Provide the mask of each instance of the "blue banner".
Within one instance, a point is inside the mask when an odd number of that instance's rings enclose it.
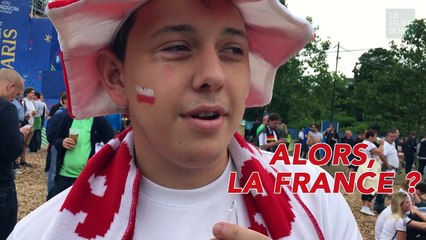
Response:
[[[336,132],[339,132],[339,122],[335,121],[322,121],[321,124],[321,129],[318,130],[321,132],[322,132],[326,131],[327,127],[328,129],[330,125],[334,125],[333,126]]]
[[[29,26],[31,0],[0,0],[0,68],[5,68],[14,69],[24,75],[27,61],[27,55],[26,55],[28,46]]]
[[[43,93],[44,89],[42,89],[43,71],[51,71],[51,59],[52,45],[57,39],[52,37],[52,32],[54,32],[54,28],[49,19],[43,18],[31,18],[30,21],[30,32],[28,40],[27,61],[27,66],[25,72],[25,85],[29,87],[30,86]]]
[[[49,19],[43,18],[30,18],[31,0],[0,0],[0,68],[5,68],[14,69],[19,72],[25,81],[25,87],[32,87],[44,94],[47,102],[57,103],[59,97],[59,93],[65,90],[61,63],[59,57],[60,53],[57,33]]]

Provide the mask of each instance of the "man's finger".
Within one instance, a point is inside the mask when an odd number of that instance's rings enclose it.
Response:
[[[234,224],[227,223],[223,222],[221,222],[214,225],[213,230],[213,235],[217,238],[215,239],[224,240],[269,240],[271,239],[259,233],[254,231],[247,228],[241,227]]]

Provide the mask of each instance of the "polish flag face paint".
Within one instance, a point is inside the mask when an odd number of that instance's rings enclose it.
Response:
[[[151,105],[155,103],[155,98],[153,89],[147,88],[136,86],[137,96],[137,100],[138,102],[142,102],[146,103],[151,104]]]

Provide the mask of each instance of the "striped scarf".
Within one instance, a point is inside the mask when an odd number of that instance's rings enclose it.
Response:
[[[134,155],[133,134],[132,130],[126,130],[108,143],[91,159],[73,186],[65,200],[54,222],[47,235],[47,239],[132,239],[135,225],[136,210],[138,202],[138,195],[141,173],[134,163]],[[241,136],[236,133],[228,146],[229,153],[236,167],[241,186],[244,186],[252,172],[259,172],[264,190],[260,195],[253,191],[243,196],[246,206],[251,229],[269,236],[273,239],[325,239],[313,215],[296,194],[292,194],[289,187],[283,187],[282,194],[274,194],[274,183],[276,175],[276,170],[258,160],[263,158],[260,152],[255,148],[247,143]]]

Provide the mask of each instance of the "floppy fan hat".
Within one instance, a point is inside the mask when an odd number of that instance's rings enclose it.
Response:
[[[46,11],[58,32],[62,55],[63,68],[68,96],[70,114],[79,119],[107,114],[124,112],[125,108],[119,106],[114,103],[105,90],[97,73],[96,64],[97,53],[102,49],[111,48],[114,40],[115,34],[131,13],[147,2],[156,0],[58,0],[48,4]],[[308,21],[293,16],[278,0],[232,0],[242,14],[248,32],[250,52],[249,56],[251,75],[251,85],[249,95],[246,101],[248,107],[264,106],[271,101],[274,79],[277,68],[293,56],[309,42],[313,39],[314,33]]]

